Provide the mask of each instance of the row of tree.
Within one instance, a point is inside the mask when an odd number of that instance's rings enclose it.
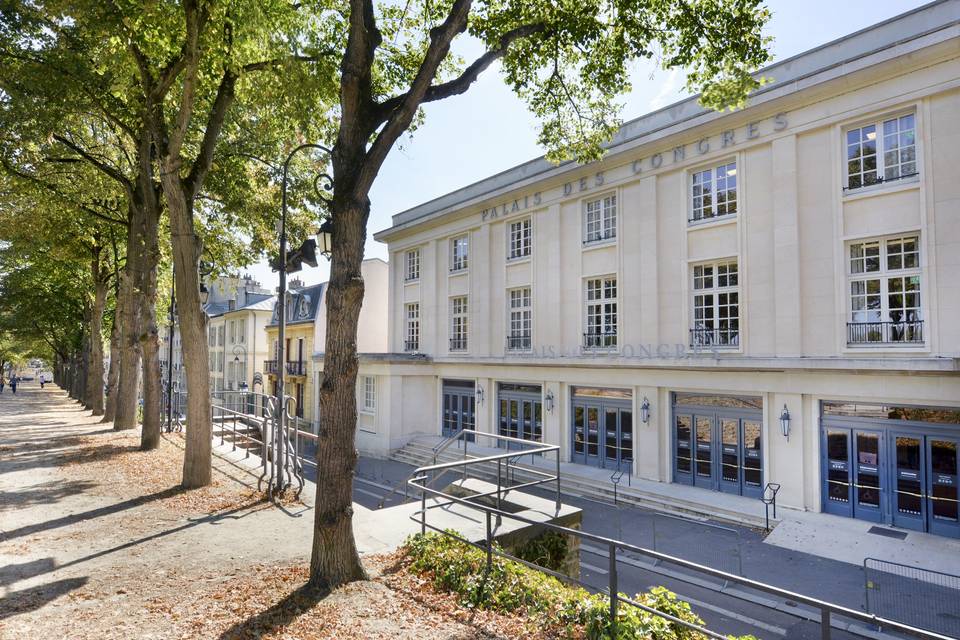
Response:
[[[305,156],[295,170],[293,236],[311,231],[323,217],[332,221],[333,250],[327,298],[327,324],[318,452],[318,479],[311,584],[328,587],[365,576],[352,535],[352,480],[355,464],[357,322],[364,289],[360,271],[370,211],[370,189],[399,138],[424,122],[423,105],[465,93],[485,70],[496,63],[513,90],[543,122],[540,139],[552,160],[596,160],[619,123],[617,98],[629,89],[628,68],[631,59],[657,57],[665,68],[684,68],[691,90],[701,91],[704,104],[716,108],[739,105],[759,82],[750,74],[768,58],[761,30],[769,15],[757,0],[389,0],[378,5],[371,0],[37,0],[0,4],[0,159],[4,173],[0,202],[1,330],[32,344],[45,344],[57,358],[60,379],[95,412],[101,412],[103,375],[96,370],[108,335],[111,355],[105,416],[120,430],[136,426],[137,388],[144,389],[143,447],[156,447],[159,435],[158,281],[172,264],[188,389],[184,487],[199,487],[211,481],[211,435],[206,318],[200,306],[200,261],[225,269],[248,261],[268,250],[277,212],[278,163],[298,142],[322,142],[332,149],[329,157]],[[313,172],[325,169],[334,177],[331,195],[322,199],[311,189]],[[454,53],[457,41],[482,52],[469,62]]]

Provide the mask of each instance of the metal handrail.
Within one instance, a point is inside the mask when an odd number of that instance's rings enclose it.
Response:
[[[398,493],[401,487],[404,489],[404,498],[408,497],[407,489],[409,480],[417,474],[417,470],[414,470],[392,488],[380,501],[377,506],[377,509],[381,509],[392,496]],[[455,433],[442,441],[432,448],[433,458],[434,465],[439,454],[447,448],[462,435],[465,429],[462,428]]]
[[[656,561],[669,563],[820,610],[821,616],[821,638],[830,640],[831,615],[839,615],[875,626],[888,628],[924,640],[953,640],[946,636],[784,589],[622,541],[540,520],[535,520],[491,506],[443,493],[418,482],[427,479],[422,474],[409,482],[421,492],[421,509],[410,515],[410,519],[420,524],[422,534],[428,528],[486,551],[489,565],[491,553],[521,563],[565,581],[574,583],[589,589],[590,585],[580,580],[521,559],[493,548],[490,522],[492,516],[510,519],[595,543],[609,548],[610,586],[605,592],[610,595],[611,624],[615,624],[617,607],[620,602],[634,605],[638,604],[617,591],[617,549],[648,556]],[[487,520],[486,546],[472,542],[450,532],[428,524],[426,499],[428,493],[447,501],[430,507],[447,506],[454,503],[484,512]],[[718,640],[726,637],[685,621],[672,619],[671,621],[696,630]],[[649,612],[667,619],[672,618],[658,611]]]
[[[486,461],[507,460],[507,471],[511,469],[509,460],[532,454],[557,451],[557,472],[556,477],[539,470],[524,469],[533,473],[548,476],[550,480],[557,479],[559,497],[559,447],[555,445],[547,445],[518,438],[498,434],[486,433],[470,429],[461,428],[454,434],[432,447],[433,459],[434,464],[416,469],[409,474],[379,501],[377,508],[383,508],[386,502],[403,488],[405,498],[409,498],[408,488],[410,480],[424,471],[441,471],[430,478],[430,485],[435,484],[447,471],[458,466],[463,466],[469,461],[480,462]],[[535,448],[530,450],[509,452],[492,456],[477,457],[468,455],[467,449],[469,441],[466,436],[479,437],[485,437],[501,441],[517,443]],[[437,460],[440,454],[461,438],[464,443],[464,460],[453,463],[437,464]],[[464,479],[468,476],[464,466]]]

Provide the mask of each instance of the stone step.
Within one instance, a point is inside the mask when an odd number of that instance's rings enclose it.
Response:
[[[705,504],[621,485],[617,489],[617,502],[647,509],[686,517],[705,518],[743,526],[764,527],[763,517]],[[561,473],[561,491],[566,494],[613,504],[614,492],[612,483],[586,477]],[[412,441],[391,455],[391,459],[418,467],[433,464],[433,445]],[[462,450],[448,449],[438,456],[437,463],[462,460]],[[496,482],[496,473],[480,467],[471,470],[470,476]],[[525,472],[522,467],[514,469],[515,482],[526,482],[536,479],[535,475]]]

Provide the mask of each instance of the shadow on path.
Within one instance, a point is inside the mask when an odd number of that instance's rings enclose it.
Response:
[[[219,636],[219,640],[248,640],[259,639],[275,630],[285,627],[294,621],[298,617],[326,598],[330,592],[303,585],[269,608],[233,625]]]
[[[12,592],[0,599],[0,621],[12,616],[40,609],[59,597],[84,586],[88,581],[89,577],[78,577],[65,579]]]

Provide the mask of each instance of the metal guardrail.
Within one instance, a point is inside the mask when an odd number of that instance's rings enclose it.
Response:
[[[927,629],[960,639],[960,576],[874,558],[865,558],[864,563],[865,591],[867,612],[880,614],[903,623]]]
[[[594,588],[583,581],[514,556],[494,547],[493,519],[500,523],[504,518],[577,538],[581,543],[585,541],[608,550],[609,586],[604,592],[609,596],[610,619],[615,624],[620,604],[630,605],[716,640],[726,640],[726,636],[701,626],[682,620],[641,604],[618,591],[618,553],[623,552],[645,556],[656,562],[663,562],[813,608],[820,611],[821,640],[830,640],[832,631],[831,620],[833,616],[839,616],[925,640],[951,640],[949,636],[807,596],[677,557],[617,540],[540,520],[535,520],[501,509],[499,499],[494,507],[475,500],[478,496],[467,499],[451,496],[429,486],[430,474],[438,471],[495,461],[499,462],[510,453],[422,467],[420,474],[408,481],[411,486],[420,492],[422,507],[409,518],[420,524],[422,534],[428,529],[456,539],[485,551],[487,555],[487,570],[491,566],[493,554],[517,562],[555,577],[565,582],[579,585],[587,589]],[[427,520],[430,509],[447,507],[455,503],[482,513],[487,525],[484,543],[476,543],[454,533],[429,524]],[[559,472],[557,478],[557,510],[560,510]],[[428,507],[427,496],[436,497],[436,502]],[[507,490],[497,486],[497,496]]]
[[[555,480],[557,484],[556,491],[558,502],[559,495],[560,460],[559,449],[556,445],[546,445],[536,442],[497,434],[485,433],[469,429],[461,429],[432,448],[432,463],[429,468],[442,468],[437,462],[440,454],[456,443],[458,450],[463,444],[463,461],[489,459],[494,460],[489,456],[471,456],[468,449],[471,442],[476,443],[477,436],[504,443],[509,447],[510,443],[520,445],[519,449],[502,455],[506,465],[501,462],[497,472],[498,487],[505,482],[508,487],[517,488],[513,482],[516,463],[523,455],[541,455],[546,452],[556,451],[556,475],[550,477],[551,481]],[[421,470],[428,467],[422,467],[410,473],[379,501],[377,508],[384,508],[385,503],[403,488],[404,499],[409,499],[409,481],[420,474]],[[446,474],[446,470],[431,478],[430,482],[431,486]],[[524,468],[525,472],[530,471],[535,474],[546,475],[541,471]],[[466,481],[468,474],[465,467],[461,477]],[[542,481],[522,485],[542,484]]]

